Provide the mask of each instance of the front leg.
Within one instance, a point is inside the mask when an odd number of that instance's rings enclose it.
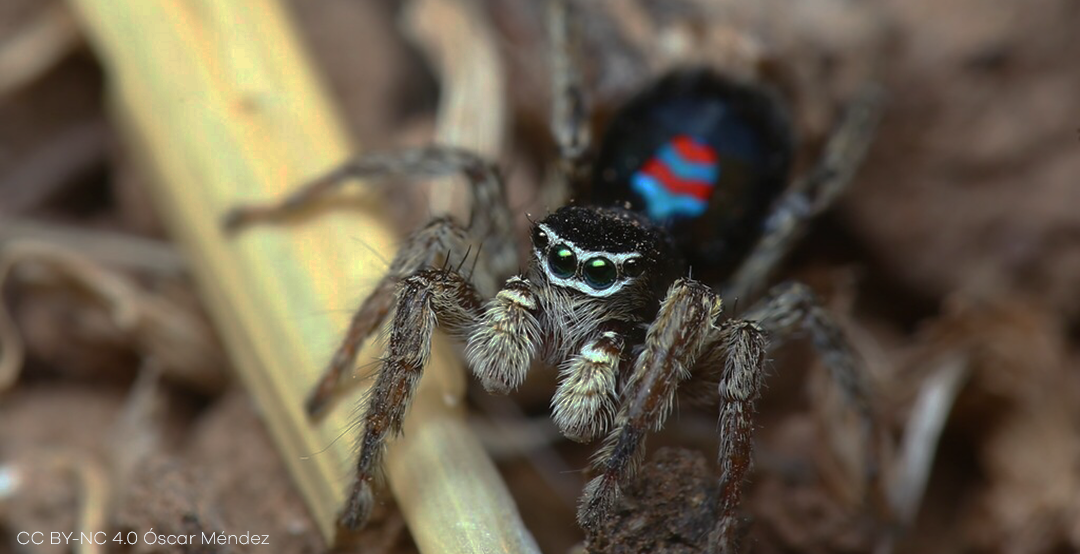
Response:
[[[351,320],[345,336],[318,382],[307,399],[305,406],[310,417],[317,417],[323,414],[333,399],[343,377],[351,372],[360,347],[382,324],[390,312],[395,294],[403,280],[421,270],[432,266],[449,253],[460,252],[464,255],[468,250],[467,232],[449,218],[436,218],[408,237],[391,264],[389,270],[380,280],[375,289],[364,301]],[[480,279],[478,288],[489,293],[495,287],[485,279]]]
[[[806,330],[829,371],[861,418],[866,434],[868,469],[866,479],[870,482],[874,479],[877,456],[872,439],[876,424],[871,404],[869,385],[841,331],[808,287],[797,283],[785,283],[770,290],[768,294],[743,313],[743,319],[725,321],[715,348],[709,349],[698,362],[699,377],[708,383],[714,374],[711,369],[723,363],[718,389],[721,404],[719,462],[722,472],[718,502],[718,520],[710,539],[710,553],[737,553],[740,533],[740,505],[742,501],[742,486],[753,465],[752,417],[763,380],[762,362],[767,348],[772,350],[798,330]]]
[[[578,523],[587,530],[595,529],[619,497],[621,485],[631,476],[644,451],[644,437],[649,430],[661,427],[671,407],[677,385],[687,378],[697,356],[716,330],[714,323],[721,313],[721,301],[709,287],[689,279],[677,281],[669,290],[646,334],[645,347],[635,361],[632,374],[623,392],[615,429],[609,436],[593,463],[599,474],[587,485],[578,510]]]
[[[764,297],[745,312],[744,317],[758,323],[768,334],[772,343],[779,344],[798,331],[807,333],[832,379],[838,385],[843,398],[859,418],[861,438],[865,458],[864,475],[866,502],[874,506],[880,506],[885,493],[884,485],[880,471],[881,457],[880,447],[881,430],[873,402],[874,397],[872,383],[864,365],[859,363],[840,327],[808,287],[799,283],[789,282],[773,287]]]
[[[395,314],[391,324],[387,353],[374,385],[369,393],[363,419],[363,431],[353,488],[339,522],[349,529],[358,529],[368,521],[374,503],[372,488],[375,472],[380,467],[386,439],[390,433],[400,433],[404,419],[430,354],[431,337],[437,323],[452,335],[464,336],[479,319],[482,302],[474,288],[456,271],[448,269],[430,269],[417,272],[402,282],[397,294]]]

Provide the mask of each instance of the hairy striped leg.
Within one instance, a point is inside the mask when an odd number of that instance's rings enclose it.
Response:
[[[380,468],[386,440],[390,433],[399,433],[405,416],[430,354],[431,338],[437,323],[452,335],[464,336],[480,317],[482,301],[476,291],[462,276],[452,269],[426,269],[418,272],[402,281],[396,296],[396,309],[392,320],[387,353],[367,400],[355,480],[340,521],[346,528],[357,529],[363,526],[370,516],[374,501],[372,487],[376,471]]]
[[[644,437],[649,430],[661,427],[671,407],[677,385],[688,377],[695,360],[717,331],[715,323],[721,312],[721,301],[709,287],[695,281],[683,279],[673,284],[662,303],[656,318],[647,330],[644,349],[634,361],[632,374],[622,393],[615,427],[596,456],[593,467],[598,474],[587,485],[578,509],[578,522],[587,530],[594,529],[609,512],[620,494],[622,484],[631,477],[644,452]]]
[[[862,423],[863,440],[866,447],[866,480],[869,494],[880,494],[879,469],[878,435],[879,427],[872,401],[874,396],[870,379],[864,367],[858,362],[843,332],[810,288],[800,283],[786,282],[769,289],[767,295],[750,307],[742,316],[758,323],[768,333],[772,345],[778,345],[795,333],[801,330],[807,333],[831,376],[839,387],[846,401],[858,415]]]
[[[460,172],[468,179],[473,195],[473,214],[467,231],[448,218],[437,218],[410,236],[399,251],[386,274],[354,315],[343,340],[307,401],[306,410],[312,418],[322,414],[329,405],[342,378],[350,373],[360,346],[383,323],[389,312],[395,291],[401,280],[419,270],[438,263],[444,257],[458,252],[463,256],[472,249],[472,241],[480,241],[483,247],[477,254],[477,270],[472,277],[477,288],[486,295],[493,294],[500,279],[517,269],[518,258],[513,236],[512,216],[505,199],[503,183],[496,167],[472,153],[457,149],[432,146],[424,148],[366,155],[352,160],[325,176],[309,183],[279,202],[263,205],[241,206],[231,210],[225,219],[226,230],[235,231],[253,224],[282,220],[333,194],[352,178],[401,177],[436,177]]]
[[[720,431],[721,444],[719,462],[723,471],[718,508],[719,518],[710,543],[713,552],[737,552],[740,533],[739,508],[742,501],[742,485],[752,467],[752,412],[764,377],[759,370],[753,370],[760,348],[771,350],[781,345],[797,331],[806,331],[832,377],[862,421],[865,433],[868,484],[872,487],[881,487],[875,482],[878,456],[874,440],[877,429],[871,402],[871,393],[867,376],[856,360],[842,332],[808,287],[797,283],[785,283],[772,288],[769,293],[741,314],[742,319],[725,321],[719,338],[720,347],[708,348],[699,358],[694,370],[693,382],[685,387],[691,392],[699,392],[695,401],[709,400],[710,394],[700,394],[701,385],[716,384],[721,404]],[[760,342],[763,332],[768,339],[768,343]]]
[[[727,284],[724,293],[725,298],[749,299],[766,284],[769,276],[777,265],[803,235],[810,221],[831,206],[846,188],[865,157],[881,115],[882,92],[877,86],[867,85],[848,106],[840,123],[830,136],[820,159],[811,171],[797,181],[777,202],[766,222],[764,234]]]
[[[360,347],[384,322],[391,309],[396,291],[404,279],[418,271],[438,264],[444,257],[456,252],[467,253],[469,241],[467,232],[450,218],[436,218],[408,237],[391,264],[389,269],[352,317],[345,335],[319,380],[307,398],[305,408],[310,417],[319,417],[330,406],[343,379],[351,373]]]
[[[723,325],[719,346],[726,354],[719,390],[721,402],[719,422],[720,445],[718,459],[721,470],[717,525],[710,536],[709,551],[714,554],[732,554],[738,552],[740,511],[742,499],[742,486],[753,465],[753,418],[755,403],[759,395],[764,376],[763,368],[767,344],[764,334],[758,324],[745,320],[729,320]]]
[[[523,380],[537,349],[539,328],[530,306],[535,309],[536,302],[526,281],[518,277],[511,278],[500,292],[486,304],[463,276],[453,269],[425,269],[403,280],[397,294],[387,353],[373,387],[368,396],[353,489],[341,518],[342,525],[356,530],[366,522],[373,506],[372,483],[379,468],[387,437],[401,431],[403,421],[430,354],[431,337],[436,325],[459,340],[468,340],[467,352],[474,372],[488,388],[515,387]]]

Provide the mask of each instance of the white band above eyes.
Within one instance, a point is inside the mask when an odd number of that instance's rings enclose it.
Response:
[[[546,252],[537,249],[533,249],[538,262],[550,282],[559,286],[573,289],[594,297],[607,297],[621,290],[631,279],[622,278],[608,288],[598,290],[572,276],[568,278],[558,277],[552,273],[547,263]],[[639,253],[633,252],[616,254],[586,250],[579,248],[572,242],[561,237],[544,224],[537,224],[541,231],[547,234],[551,245],[564,245],[574,253],[578,261],[586,261],[593,258],[601,257],[609,260],[621,267],[627,260],[640,257]]]

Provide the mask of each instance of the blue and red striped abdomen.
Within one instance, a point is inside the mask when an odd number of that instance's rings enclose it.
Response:
[[[659,152],[631,177],[631,189],[645,199],[644,205],[648,216],[655,221],[665,221],[677,216],[696,217],[705,213],[720,171],[716,154],[708,144],[687,135],[678,135],[660,148]]]
[[[772,95],[757,88],[731,81],[705,69],[677,71],[655,82],[614,114],[601,144],[588,201],[601,205],[629,206],[670,231],[680,250],[686,252],[696,272],[709,270],[719,278],[732,271],[760,235],[770,205],[785,187],[794,143],[786,114]]]

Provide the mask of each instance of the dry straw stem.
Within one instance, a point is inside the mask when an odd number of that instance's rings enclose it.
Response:
[[[4,40],[0,42],[0,98],[19,90],[25,85],[41,76],[60,61],[81,43],[81,38],[68,10],[63,5],[55,3],[43,8],[31,19],[20,26]]]
[[[139,0],[70,0],[110,76],[111,93],[124,134],[154,175],[156,202],[172,233],[191,261],[191,270],[240,373],[324,535],[331,540],[354,457],[352,409],[362,391],[355,390],[320,424],[309,423],[302,410],[303,398],[323,368],[360,299],[371,290],[386,265],[378,257],[392,258],[397,240],[377,215],[378,202],[362,194],[356,210],[321,213],[289,225],[256,227],[231,240],[221,232],[221,217],[234,204],[275,198],[339,164],[355,151],[302,51],[287,14],[275,0],[185,0],[158,2]],[[436,345],[402,439],[393,442],[387,461],[389,481],[419,547],[426,552],[536,552],[536,548],[497,472],[463,419],[461,366],[441,339]],[[378,345],[371,345],[359,354],[362,361],[376,358]],[[453,8],[457,3],[431,0],[430,4]],[[502,129],[476,128],[482,137]],[[477,100],[491,109],[496,99]],[[485,79],[473,74],[465,82]],[[483,33],[467,39],[484,40]]]

